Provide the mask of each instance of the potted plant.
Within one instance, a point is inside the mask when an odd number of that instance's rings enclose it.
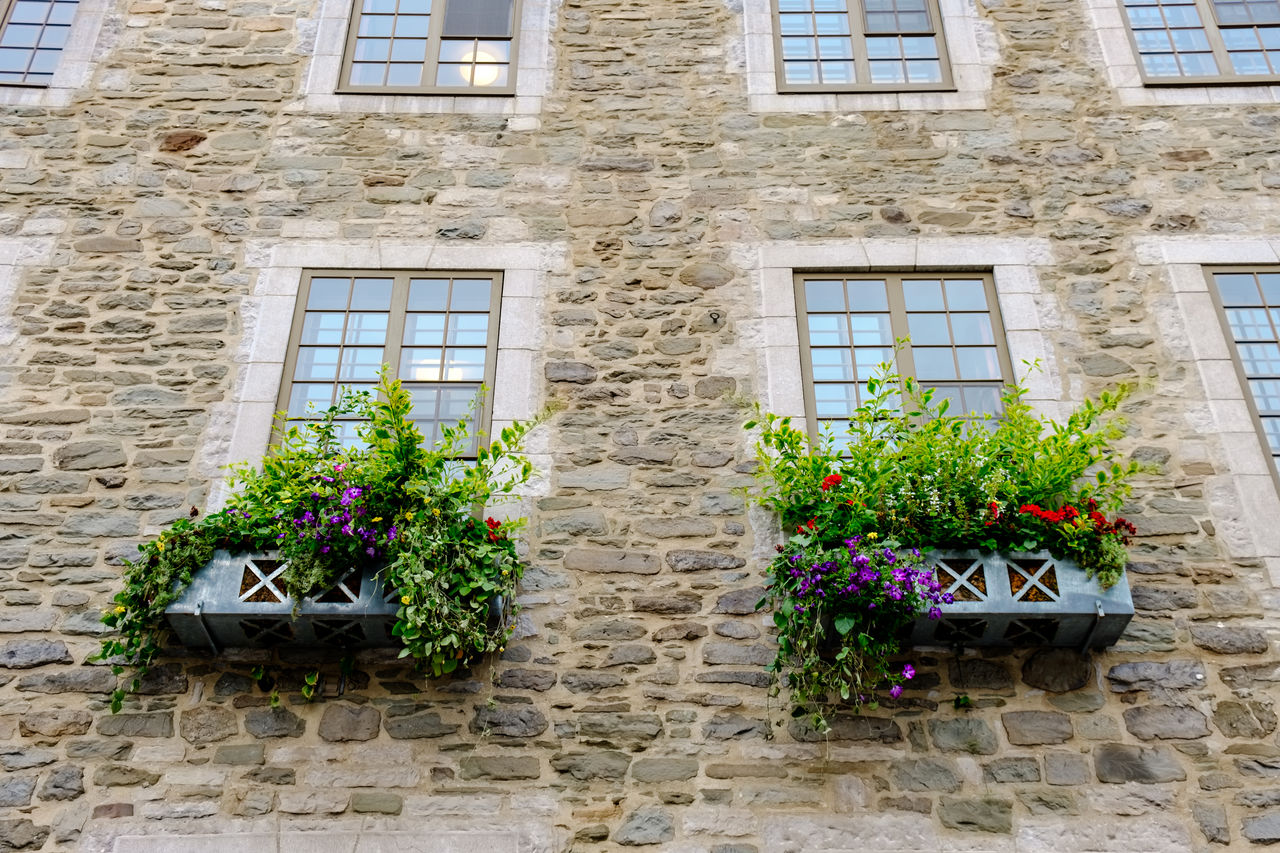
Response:
[[[218,646],[217,633],[225,630],[222,645],[288,643],[301,637],[349,646],[397,642],[433,676],[445,675],[502,646],[510,632],[509,619],[494,618],[495,611],[509,610],[521,572],[512,535],[525,521],[479,518],[480,509],[509,494],[533,475],[532,465],[520,454],[521,443],[535,422],[513,424],[491,443],[479,442],[472,461],[463,457],[478,441],[465,422],[442,429],[443,439],[431,448],[411,418],[411,395],[384,370],[374,393],[348,391],[316,421],[287,427],[259,466],[232,466],[233,493],[224,509],[203,517],[178,520],[153,540],[139,546],[140,556],[126,566],[124,587],[102,620],[117,633],[104,641],[101,656],[135,668],[134,686],[169,638],[168,615],[188,642]],[[355,443],[341,441],[340,425],[357,419]],[[359,621],[359,633],[320,622]],[[271,629],[290,620],[305,626],[298,632]],[[242,622],[256,617],[275,621],[248,628]],[[124,692],[118,691],[112,706],[118,709]],[[389,627],[378,636],[379,620]]]
[[[772,606],[781,644],[773,669],[785,673],[795,701],[802,705],[837,696],[857,707],[875,701],[875,688],[898,688],[903,671],[886,663],[907,641],[919,644],[1006,645],[1030,644],[1099,646],[1114,642],[1133,613],[1124,578],[1127,538],[1135,529],[1123,518],[1109,517],[1130,493],[1129,478],[1140,470],[1134,462],[1122,462],[1113,445],[1124,427],[1117,414],[1126,389],[1101,394],[1058,423],[1034,413],[1020,384],[1003,390],[1001,416],[960,416],[948,413],[948,402],[882,364],[843,435],[825,431],[814,441],[788,418],[766,414],[746,426],[759,429],[756,502],[777,513],[788,537],[769,568],[764,605]],[[868,559],[878,575],[873,592],[866,583],[848,584],[855,560]]]

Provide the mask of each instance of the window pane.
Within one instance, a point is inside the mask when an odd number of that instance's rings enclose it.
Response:
[[[1254,344],[1242,343],[1238,347],[1242,363],[1246,373],[1251,375],[1274,376],[1280,376],[1280,346],[1274,343],[1260,344]]]
[[[845,417],[856,409],[859,403],[858,386],[853,384],[819,384],[814,386],[816,413],[818,418]]]
[[[343,350],[341,363],[339,369],[339,379],[343,382],[371,382],[377,380],[379,371],[383,363],[383,348],[358,348],[348,347]]]
[[[308,297],[307,310],[330,310],[345,311],[347,307],[351,282],[348,278],[317,278],[311,280]]]
[[[849,321],[852,328],[853,343],[862,346],[892,346],[894,342],[890,318],[888,314],[856,314],[850,316]]]
[[[309,380],[334,381],[337,375],[340,352],[340,348],[318,348],[301,348],[298,353],[294,375],[295,380]]]
[[[349,345],[376,345],[380,346],[386,342],[388,315],[384,313],[352,313],[348,315],[345,343]]]
[[[488,311],[490,307],[491,283],[490,279],[456,279],[453,284],[450,308],[455,311]]]
[[[851,381],[855,379],[851,352],[847,349],[811,349],[813,375],[814,381]]]
[[[343,331],[344,315],[339,313],[315,313],[309,312],[305,315],[301,339],[301,343],[305,345],[325,344],[332,345],[341,344]]]
[[[442,378],[447,381],[483,380],[486,350],[481,348],[450,348],[445,351],[444,362],[442,368]]]
[[[440,379],[440,373],[443,350],[439,348],[406,348],[402,350],[399,376],[405,381],[436,381]]]
[[[968,380],[997,380],[1001,378],[997,350],[993,348],[960,348],[955,351],[959,367],[960,378]]]
[[[488,341],[488,314],[455,314],[450,316],[449,333],[446,343],[452,345],[484,347]]]
[[[952,342],[946,314],[924,314],[917,313],[908,315],[908,328],[912,343],[916,345],[948,345]]]
[[[442,313],[433,314],[411,314],[406,317],[405,330],[403,344],[408,345],[439,345],[443,343],[446,315]]]
[[[937,280],[906,280],[902,283],[905,306],[908,311],[942,311],[947,309],[943,301],[941,282]]]
[[[1280,414],[1280,380],[1251,379],[1248,383],[1259,412],[1266,414]]]
[[[386,67],[386,85],[392,87],[412,87],[420,85],[423,80],[424,64],[391,64]]]
[[[946,285],[947,308],[952,311],[985,311],[987,307],[985,288],[983,280],[959,279],[948,279]]]
[[[965,313],[967,314],[952,314],[951,319],[951,327],[956,345],[996,344],[993,328],[988,314]]]
[[[352,310],[379,311],[389,310],[393,283],[393,279],[381,278],[355,278],[353,292],[350,306]]]
[[[841,282],[837,280],[832,281],[824,280],[819,281],[809,280],[804,282],[806,309],[811,312],[817,312],[844,311],[846,307],[844,299],[844,290]]]
[[[846,346],[850,344],[849,332],[845,315],[809,315],[808,320],[810,346]]]
[[[921,380],[944,380],[957,379],[953,351],[949,348],[913,347],[912,353],[915,364],[916,377]]]
[[[886,284],[884,280],[851,280],[846,283],[850,310],[862,312],[888,310],[888,305]]]
[[[449,0],[446,7],[444,23],[444,36],[508,36],[512,34],[512,16],[515,0]]]
[[[965,413],[974,412],[981,414],[999,415],[1003,410],[1000,399],[1000,388],[996,386],[976,386],[968,385],[963,388],[963,405]]]
[[[412,311],[443,311],[447,307],[449,295],[449,279],[412,279],[410,283],[408,309]]]
[[[290,417],[300,417],[310,413],[322,411],[330,406],[334,401],[335,386],[331,384],[310,384],[294,383],[291,388],[287,412]]]
[[[1253,275],[1248,273],[1214,273],[1214,279],[1219,291],[1223,304],[1229,306],[1250,306],[1262,304],[1260,291]]]
[[[891,348],[876,347],[876,348],[859,347],[854,350],[855,357],[854,361],[859,377],[867,377],[876,372],[880,365],[891,361],[893,357],[893,352]]]

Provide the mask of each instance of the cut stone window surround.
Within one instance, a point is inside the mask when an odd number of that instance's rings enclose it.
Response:
[[[302,35],[299,50],[310,57],[302,79],[300,108],[306,112],[432,114],[447,113],[535,116],[541,112],[543,100],[550,91],[555,13],[561,0],[521,0],[520,19],[516,28],[516,62],[514,95],[501,96],[385,93],[340,93],[344,53],[352,22],[353,0],[320,0],[315,18],[299,20],[299,31]]]
[[[998,57],[997,41],[992,26],[980,19],[973,0],[937,0],[941,15],[940,32],[944,35],[955,91],[905,91],[780,93],[782,82],[778,79],[773,0],[742,0],[744,35],[741,51],[730,51],[732,69],[744,73],[750,108],[757,112],[833,112],[967,109],[985,109],[988,104],[993,67]]]
[[[490,390],[492,431],[534,416],[541,408],[539,376],[544,334],[538,322],[548,275],[565,271],[567,250],[560,244],[532,246],[462,246],[391,240],[351,241],[263,240],[246,244],[245,265],[259,271],[249,295],[240,302],[243,333],[236,355],[237,376],[228,402],[211,407],[210,418],[197,458],[197,475],[210,481],[210,507],[220,506],[225,500],[225,465],[259,459],[265,454],[271,436],[299,288],[306,270],[315,268],[363,270],[501,270],[503,281],[493,386]],[[540,471],[550,471],[550,460],[539,443],[528,447],[530,457]],[[534,493],[546,487],[545,479],[529,484]],[[531,440],[542,442],[535,431]]]
[[[0,105],[54,107],[65,106],[71,103],[77,90],[88,84],[92,75],[94,61],[112,47],[108,42],[114,39],[99,39],[108,9],[108,0],[79,0],[66,40],[59,53],[57,64],[47,85],[0,85]],[[0,14],[7,14],[6,1],[0,0]]]
[[[1280,238],[1266,237],[1151,237],[1134,240],[1139,272],[1168,283],[1170,294],[1155,304],[1164,343],[1179,362],[1187,362],[1189,391],[1186,404],[1188,426],[1202,437],[1203,452],[1216,473],[1206,478],[1204,492],[1216,533],[1232,558],[1264,561],[1272,586],[1280,587],[1280,501],[1270,462],[1259,437],[1209,283],[1204,267],[1245,265],[1275,267],[1280,265]]]
[[[46,266],[53,263],[54,237],[0,237],[0,347],[13,346],[18,339],[18,323],[13,313],[19,288],[25,268]]]
[[[1095,63],[1105,68],[1108,81],[1116,91],[1120,103],[1126,106],[1179,106],[1280,103],[1280,84],[1265,82],[1253,82],[1247,77],[1225,77],[1215,80],[1213,85],[1182,84],[1174,80],[1175,85],[1150,85],[1145,81],[1123,6],[1123,0],[1081,0],[1097,37]]]

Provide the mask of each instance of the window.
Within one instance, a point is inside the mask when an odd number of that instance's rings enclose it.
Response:
[[[936,389],[935,399],[949,398],[951,411],[965,413],[999,413],[1001,390],[1013,375],[991,276],[966,273],[949,275],[923,273],[847,275],[805,272],[794,277],[802,356],[802,376],[811,424],[828,425],[839,435],[866,394],[866,382],[880,363],[893,360],[895,340],[911,338],[898,352],[897,367],[900,373],[915,377],[923,386]]]
[[[314,420],[337,399],[341,388],[368,389],[375,383],[381,365],[389,364],[413,397],[415,420],[429,441],[439,440],[442,426],[455,424],[468,413],[482,383],[493,388],[497,327],[496,319],[501,296],[501,276],[495,273],[391,272],[316,271],[304,273],[285,362],[278,409],[286,411],[290,423]],[[486,429],[491,408],[487,400],[476,418],[479,429]],[[342,424],[343,441],[355,442],[355,421]]]
[[[507,95],[515,93],[516,41],[514,33],[520,12],[518,0],[434,0],[358,0],[348,35],[339,88],[340,92],[386,92]]]
[[[937,0],[774,0],[777,70],[780,92],[943,90],[953,88],[941,28]]]
[[[1122,0],[1144,81],[1148,84],[1162,84],[1271,81],[1280,79],[1280,0]]]
[[[3,23],[0,27],[0,85],[46,87],[52,83],[62,49],[66,45],[78,4],[75,0],[0,0],[0,7],[3,11]]]
[[[1234,360],[1247,394],[1264,447],[1273,460],[1273,469],[1280,455],[1280,269],[1268,270],[1232,268],[1208,271],[1229,336],[1234,342]]]

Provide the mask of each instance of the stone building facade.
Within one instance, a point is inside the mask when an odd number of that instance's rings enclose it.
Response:
[[[1280,751],[1276,715],[1280,499],[1205,271],[1226,265],[1266,272],[1280,266],[1280,85],[1238,79],[1164,88],[1145,82],[1120,3],[1104,0],[942,0],[950,80],[944,91],[781,91],[775,11],[766,0],[523,0],[513,91],[496,97],[345,91],[340,82],[351,7],[341,0],[80,0],[53,74],[38,87],[0,86],[0,769],[0,849],[54,851],[390,850],[539,851],[650,849],[703,853],[821,850],[1060,851],[1244,850],[1280,840]],[[1120,644],[1102,653],[922,651],[921,675],[899,701],[815,737],[768,696],[769,629],[753,608],[776,531],[737,495],[752,469],[744,402],[803,416],[793,274],[806,270],[980,272],[992,275],[1014,365],[1038,358],[1031,396],[1050,413],[1120,381],[1133,384],[1125,452],[1151,465],[1127,514],[1140,527],[1130,574],[1137,615]],[[273,710],[249,673],[269,655],[174,654],[113,717],[106,704],[117,678],[91,659],[124,559],[167,521],[219,498],[220,466],[264,451],[300,282],[311,269],[502,272],[503,288],[493,406],[497,422],[558,405],[533,440],[540,476],[527,497],[526,571],[517,636],[499,660],[454,680],[428,684],[389,655],[363,653],[343,692],[306,704],[297,692],[299,674],[317,665],[336,684],[336,661],[279,657],[283,704]]]

